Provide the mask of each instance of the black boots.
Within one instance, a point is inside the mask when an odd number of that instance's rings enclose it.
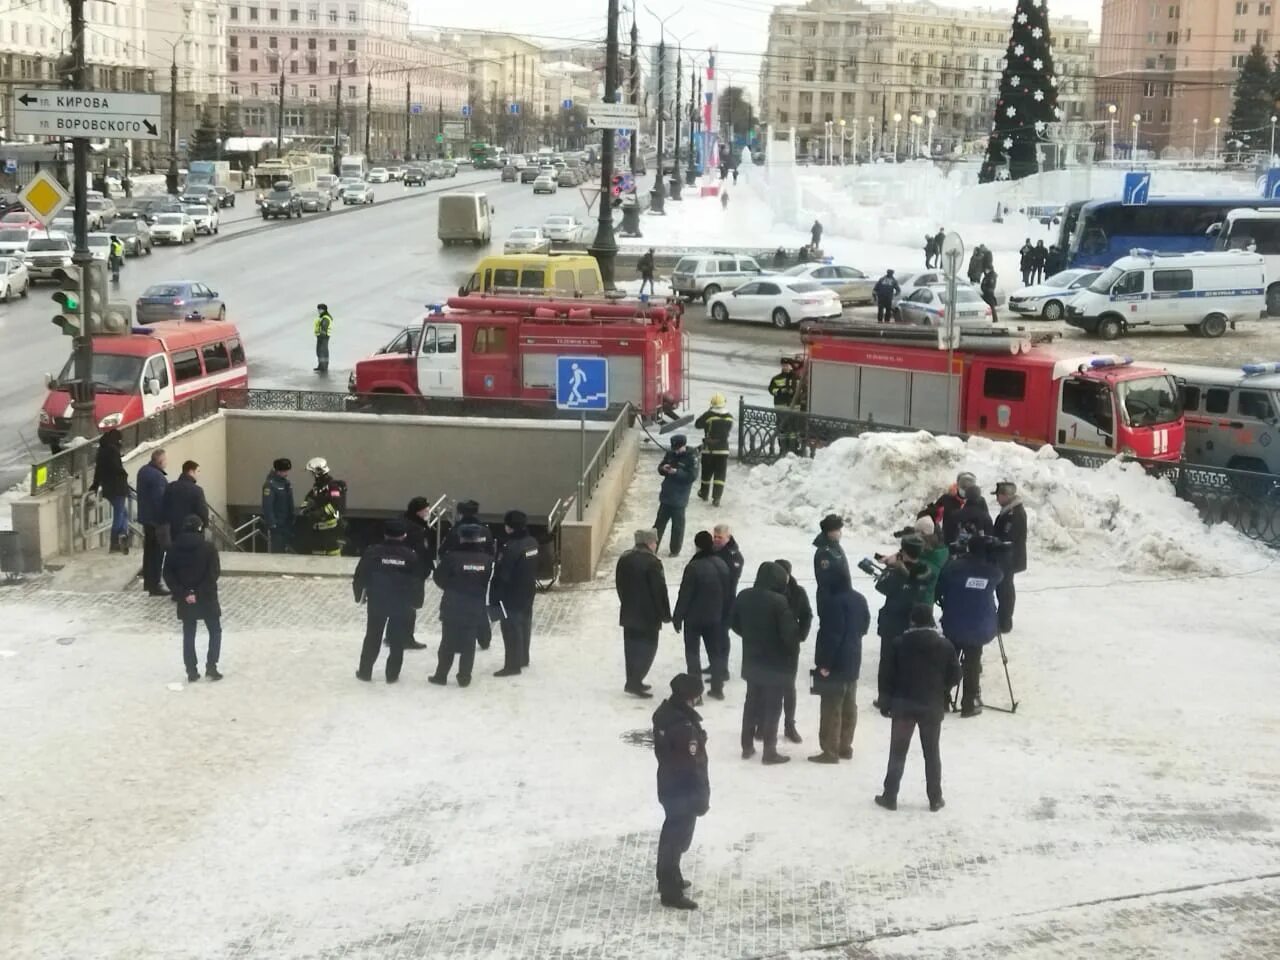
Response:
[[[200,674],[195,667],[187,668],[187,678],[189,682],[196,682],[200,680]]]
[[[877,805],[894,812],[897,808],[896,798],[889,797],[883,794],[874,797],[874,801]]]
[[[212,664],[206,666],[206,676],[209,681],[213,682],[220,681],[224,676],[218,671],[217,666]]]

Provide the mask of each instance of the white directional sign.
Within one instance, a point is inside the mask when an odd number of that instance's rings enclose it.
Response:
[[[18,89],[14,90],[13,133],[39,136],[74,137],[101,139],[160,140],[161,96],[153,94],[119,93],[49,89]]]
[[[593,129],[637,129],[639,124],[639,105],[622,103],[590,102],[587,107],[587,127]]]

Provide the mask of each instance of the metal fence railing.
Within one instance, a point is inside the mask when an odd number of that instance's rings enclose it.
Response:
[[[583,474],[578,480],[575,498],[576,519],[580,522],[583,518],[585,507],[609,466],[633,420],[633,410],[629,404],[623,404],[621,410],[590,460],[586,464]]]
[[[1195,505],[1203,519],[1209,523],[1226,522],[1251,539],[1280,547],[1280,480],[1275,475],[1176,462],[1125,458],[1141,465],[1151,474],[1168,482],[1177,496]],[[801,411],[753,406],[740,401],[738,423],[738,458],[748,464],[772,462],[789,453],[809,457],[835,440],[871,432],[915,432],[916,428],[814,415]],[[1115,457],[1057,446],[1057,454],[1079,466],[1097,470]]]

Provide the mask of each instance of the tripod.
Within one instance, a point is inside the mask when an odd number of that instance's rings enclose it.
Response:
[[[998,712],[1015,713],[1019,704],[1015,697],[1012,689],[1011,680],[1008,668],[1008,658],[1003,642],[1003,634],[997,633],[997,640],[1007,684],[1011,706],[1007,708],[999,706],[985,704],[979,696],[977,702],[986,709],[994,710]],[[950,706],[951,712],[958,712],[961,685],[957,685],[953,691]]]

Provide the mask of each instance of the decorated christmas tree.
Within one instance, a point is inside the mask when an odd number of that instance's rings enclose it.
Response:
[[[1019,0],[1014,18],[985,158],[979,176],[981,182],[1003,179],[1017,179],[1037,172],[1037,142],[1043,142],[1046,124],[1058,121],[1062,117],[1057,102],[1057,78],[1054,72],[1046,0]]]

